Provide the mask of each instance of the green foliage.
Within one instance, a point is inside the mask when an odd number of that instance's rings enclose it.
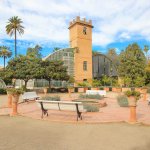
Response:
[[[6,73],[8,78],[15,79],[21,79],[25,81],[25,88],[27,84],[27,82],[31,79],[37,79],[41,78],[42,74],[41,69],[41,65],[42,61],[41,59],[31,58],[27,56],[23,56],[21,55],[17,57],[16,57],[9,61],[7,66],[6,69]]]
[[[117,101],[120,107],[128,107],[128,101],[127,96],[123,95],[120,95],[117,97]]]
[[[52,79],[55,80],[67,81],[69,80],[69,76],[67,72],[67,66],[66,68],[63,64],[63,61],[43,61],[42,64],[42,66],[40,70],[41,70],[42,74],[42,78],[47,80],[48,82],[49,80],[49,87],[50,89],[50,84]]]
[[[94,105],[88,104],[84,104],[83,107],[84,105],[84,110],[85,108],[87,112],[98,112],[99,111],[99,107]]]
[[[1,87],[0,92],[0,94],[7,94],[6,89],[2,89]]]
[[[97,87],[101,86],[101,81],[96,79],[95,78],[92,82],[92,87]]]
[[[139,100],[140,96],[141,95],[139,91],[133,91],[135,90],[131,91],[126,91],[125,94],[127,97],[133,96],[137,99],[135,100]]]
[[[18,89],[14,88],[7,88],[7,93],[14,95],[18,95],[23,94],[23,89],[19,88]]]
[[[110,86],[111,84],[111,78],[105,75],[103,75],[101,81],[102,85],[105,86]]]
[[[134,43],[133,44],[128,46],[125,50],[121,52],[120,56],[120,60],[119,71],[118,69],[119,73],[119,76],[123,78],[127,78],[132,80],[131,81],[130,86],[135,86],[135,83],[136,85],[138,81],[135,81],[140,79],[138,78],[142,78],[145,79],[146,75],[145,69],[146,63],[146,59],[144,54],[140,47],[139,48],[138,44]]]
[[[134,87],[140,87],[145,85],[145,78],[138,76],[135,81],[134,85],[136,86]]]
[[[26,55],[33,58],[41,58],[42,56],[40,52],[42,49],[42,47],[38,45],[37,45],[33,48],[29,47],[27,50],[27,54]]]
[[[4,70],[5,68],[5,62],[6,58],[7,58],[11,57],[12,53],[9,49],[9,47],[4,46],[0,46],[0,57],[3,57],[4,61]]]
[[[45,96],[40,99],[45,100],[56,101],[60,101],[60,97],[58,96],[52,96],[54,97],[50,96]]]
[[[86,94],[81,94],[80,93],[79,98],[88,99],[98,99],[98,100],[102,99],[102,96],[98,94],[94,95]]]
[[[12,83],[12,78],[10,76],[11,73],[1,70],[0,71],[0,79],[2,79],[5,83],[7,85],[11,85]]]
[[[83,87],[90,87],[91,86],[90,83],[89,83],[86,81],[85,81],[81,83],[78,83],[78,86]]]
[[[17,33],[17,32],[21,35],[25,34],[24,33],[24,27],[22,25],[23,22],[22,21],[19,17],[18,19],[18,16],[14,16],[12,17],[8,20],[8,24],[6,26],[6,33],[11,36],[14,35],[15,35],[15,56],[17,56],[16,42],[17,38],[16,40],[17,35],[16,37]]]

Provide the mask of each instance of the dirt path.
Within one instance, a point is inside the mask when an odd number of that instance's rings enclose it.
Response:
[[[24,117],[18,117],[0,116],[0,150],[150,150],[150,127],[146,126],[138,125],[131,125],[123,123],[97,124],[78,124],[56,123],[47,121],[35,120]]]

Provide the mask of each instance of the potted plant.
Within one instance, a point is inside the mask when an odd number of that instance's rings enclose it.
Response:
[[[20,88],[16,89],[17,88],[10,88],[6,90],[8,91],[7,92],[12,96],[12,114],[11,115],[13,116],[18,114],[17,108],[20,94],[24,93],[22,92],[24,91]]]
[[[70,76],[68,82],[68,89],[69,97],[71,97],[71,93],[74,92],[74,83],[75,81],[74,77]]]
[[[126,91],[125,94],[128,98],[128,104],[130,108],[130,120],[129,121],[133,123],[135,123],[137,119],[136,118],[136,108],[137,100],[139,100],[140,96],[140,92],[138,91],[132,90],[134,91]]]
[[[93,79],[95,80],[92,81],[92,85],[91,90],[99,90],[99,88],[97,87],[101,86],[101,84],[100,80]]]

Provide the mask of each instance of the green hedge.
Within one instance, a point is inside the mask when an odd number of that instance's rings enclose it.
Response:
[[[99,111],[99,107],[94,105],[86,104],[82,105],[84,106],[84,110],[85,108],[87,112],[98,112]]]
[[[102,96],[98,94],[94,95],[85,94],[81,94],[80,93],[79,98],[88,99],[98,99],[99,100],[103,98]]]
[[[0,94],[7,94],[6,89],[0,89]]]
[[[40,99],[45,100],[56,101],[60,101],[60,97],[58,96],[52,96],[54,97],[50,96],[45,96]]]
[[[128,107],[128,100],[127,96],[123,95],[119,95],[117,98],[118,103],[120,107]]]

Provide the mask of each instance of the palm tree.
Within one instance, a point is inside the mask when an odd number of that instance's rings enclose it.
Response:
[[[17,38],[17,31],[20,35],[24,34],[24,28],[21,24],[23,23],[21,19],[19,18],[17,17],[19,16],[13,16],[15,17],[11,17],[9,20],[7,25],[6,26],[6,33],[11,36],[14,35],[15,35],[15,58],[17,55],[17,50],[16,46]]]
[[[5,69],[5,62],[6,58],[7,58],[11,57],[12,53],[9,49],[9,48],[5,46],[1,46],[0,49],[0,57],[3,57],[4,59],[4,71]]]
[[[149,50],[149,46],[148,45],[144,45],[144,52],[146,53],[146,57],[148,61],[148,55],[147,54]]]

